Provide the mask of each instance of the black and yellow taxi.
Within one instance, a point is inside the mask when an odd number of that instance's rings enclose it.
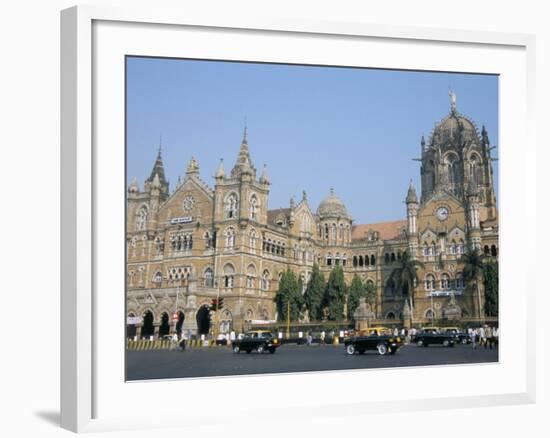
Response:
[[[239,339],[232,342],[233,353],[239,353],[242,351],[249,353],[253,351],[260,353],[268,352],[273,354],[280,345],[280,341],[270,331],[264,330],[256,330],[247,332]]]
[[[400,336],[394,336],[391,330],[383,327],[373,327],[361,332],[360,332],[344,340],[345,352],[350,355],[361,354],[368,350],[376,350],[380,355],[395,354],[403,344],[402,340]]]
[[[444,347],[453,347],[455,344],[455,336],[450,332],[445,331],[437,327],[425,327],[414,337],[413,341],[419,346],[427,347],[430,345],[441,345]]]

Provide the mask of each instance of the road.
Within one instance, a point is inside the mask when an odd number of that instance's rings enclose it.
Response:
[[[498,350],[473,349],[468,345],[458,345],[452,348],[446,348],[439,346],[431,346],[426,348],[409,345],[402,347],[395,355],[381,356],[374,351],[352,356],[345,354],[343,346],[323,345],[304,346],[292,345],[283,345],[273,354],[243,353],[235,354],[227,347],[219,347],[178,350],[159,350],[127,351],[127,380],[144,380],[155,379],[237,375],[269,373],[340,370],[430,365],[440,365],[498,362]]]

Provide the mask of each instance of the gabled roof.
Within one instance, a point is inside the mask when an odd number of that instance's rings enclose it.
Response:
[[[267,222],[272,225],[277,226],[277,225],[276,221],[278,217],[282,216],[285,218],[285,222],[288,223],[288,220],[290,216],[290,208],[282,208],[278,209],[268,210],[267,215]]]
[[[404,228],[406,228],[407,222],[406,220],[397,220],[393,221],[369,224],[357,224],[352,227],[352,240],[366,238],[369,231],[376,231],[380,240],[389,240],[394,239],[400,236]]]

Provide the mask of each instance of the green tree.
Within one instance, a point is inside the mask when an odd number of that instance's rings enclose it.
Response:
[[[494,261],[491,261],[484,264],[484,278],[485,300],[485,316],[498,316],[498,281],[499,273],[498,262]]]
[[[304,299],[306,307],[309,313],[310,321],[318,321],[322,319],[322,305],[325,286],[325,281],[323,273],[319,269],[319,264],[314,263],[310,279],[304,294]]]
[[[374,306],[376,302],[376,290],[374,284],[375,283],[369,282],[368,281],[365,287],[365,294],[367,303],[371,306],[371,307],[374,312]]]
[[[412,259],[408,252],[404,252],[401,257],[401,259],[397,261],[397,266],[392,271],[389,277],[389,281],[395,284],[396,288],[400,291],[408,298],[411,311],[411,326],[413,322],[414,306],[414,293],[415,285],[418,284],[418,274],[417,272],[419,268],[424,269],[424,264],[418,260]]]
[[[285,271],[284,271],[279,282],[279,288],[275,298],[279,321],[286,321],[289,309],[290,307],[290,321],[297,321],[302,304],[302,297],[299,286],[299,282],[294,272],[289,268]]]
[[[349,287],[348,297],[347,314],[348,318],[353,317],[353,315],[360,302],[360,299],[367,296],[367,291],[366,287],[361,280],[357,274],[355,274]]]
[[[346,292],[346,288],[342,266],[335,266],[331,272],[325,289],[324,300],[324,305],[328,310],[328,320],[339,320],[344,318],[344,309]]]
[[[481,320],[482,314],[481,296],[480,283],[484,274],[484,261],[485,257],[478,251],[469,247],[468,250],[460,257],[459,261],[464,265],[463,270],[463,276],[468,285],[468,290],[476,292],[478,308],[478,316]]]

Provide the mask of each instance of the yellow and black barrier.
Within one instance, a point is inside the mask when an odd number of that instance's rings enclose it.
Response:
[[[134,350],[138,351],[145,350],[160,350],[174,348],[173,341],[169,340],[135,340],[127,340],[126,344],[127,350]],[[199,339],[193,339],[189,340],[186,340],[186,348],[198,348],[205,347],[203,348],[216,347],[224,347],[221,345],[216,345],[215,341],[211,341],[206,342]],[[179,341],[178,344],[179,347]]]

